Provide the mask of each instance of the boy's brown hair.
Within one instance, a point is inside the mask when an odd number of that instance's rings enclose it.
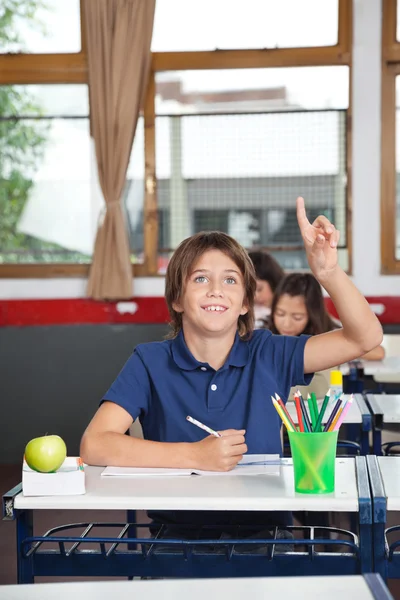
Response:
[[[194,264],[207,250],[218,250],[230,257],[240,270],[243,277],[245,292],[244,302],[248,307],[248,312],[244,315],[240,315],[238,321],[238,331],[241,338],[249,338],[254,330],[254,298],[256,286],[256,278],[253,264],[246,251],[234,238],[220,231],[211,231],[209,232],[200,232],[182,241],[173,254],[169,262],[166,273],[166,280],[165,295],[168,308],[171,318],[172,333],[168,337],[176,337],[182,328],[182,314],[174,310],[173,304],[179,301],[184,291],[185,285]]]

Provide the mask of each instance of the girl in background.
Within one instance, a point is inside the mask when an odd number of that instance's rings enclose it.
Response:
[[[278,285],[285,276],[284,270],[282,268],[273,256],[267,252],[262,250],[258,250],[249,252],[249,256],[254,266],[256,277],[256,288],[254,309],[255,315],[255,328],[261,328],[265,327],[266,321],[271,312],[271,307],[273,299],[274,293]]]
[[[298,336],[302,334],[316,335],[339,329],[342,325],[328,313],[326,309],[321,287],[316,278],[310,273],[290,273],[281,281],[276,290],[272,301],[271,312],[268,322],[268,327],[272,333],[283,335]],[[310,393],[314,392],[318,398],[323,397],[329,387],[329,376],[330,370],[316,373],[309,387],[305,390],[299,389]],[[360,357],[367,360],[383,360],[385,353],[383,346],[379,346]],[[291,390],[290,399],[294,390]]]

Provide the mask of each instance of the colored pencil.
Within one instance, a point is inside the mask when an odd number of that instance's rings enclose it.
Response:
[[[277,402],[278,402],[286,416],[290,423],[293,428],[294,431],[297,431],[297,428],[294,422],[291,417],[287,408],[280,397],[276,392],[275,394],[275,398]]]
[[[321,432],[322,430],[321,426],[324,415],[330,399],[330,390],[329,388],[325,396],[320,410],[315,428],[316,433],[317,432]]]
[[[318,417],[318,406],[317,402],[316,395],[313,391],[311,394],[311,400],[313,408],[314,417],[313,424],[313,429],[315,432],[317,431],[315,427],[317,423]]]
[[[350,399],[348,399],[336,424],[334,430],[338,430],[343,422],[344,419],[347,413],[350,408],[354,398],[353,394],[351,394]]]
[[[307,411],[304,400],[299,390],[297,390],[297,394],[299,398],[304,421],[305,428],[308,432],[312,432],[312,428],[310,420]]]
[[[275,408],[288,431],[294,431],[291,425],[278,402],[276,401],[274,397],[271,396],[272,401]]]
[[[296,410],[298,423],[299,429],[300,432],[304,432],[304,427],[302,413],[300,404],[300,400],[296,394],[294,395],[294,399]]]
[[[330,426],[332,423],[342,403],[342,400],[339,398],[336,403],[328,420],[326,424],[325,423],[324,432],[330,431],[329,430]]]

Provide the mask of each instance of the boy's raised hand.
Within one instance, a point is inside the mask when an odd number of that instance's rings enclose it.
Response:
[[[234,468],[242,458],[247,451],[247,446],[245,443],[245,430],[239,430],[230,429],[218,432],[222,435],[218,438],[212,435],[208,436],[199,442],[194,442],[192,445],[195,452],[195,468],[213,471],[228,471]]]
[[[298,197],[296,202],[297,206],[297,218],[300,230],[304,243],[307,256],[308,262],[312,271],[317,278],[322,277],[335,269],[338,260],[337,253],[337,246],[339,239],[340,233],[326,217],[320,214],[311,225],[306,215],[304,200],[302,197]]]

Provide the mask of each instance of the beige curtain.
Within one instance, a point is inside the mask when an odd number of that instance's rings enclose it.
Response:
[[[132,277],[128,234],[121,202],[132,145],[139,114],[147,83],[151,57],[150,50],[156,0],[84,0],[84,14],[87,43],[90,100],[91,130],[95,145],[100,185],[106,202],[105,213],[99,226],[95,243],[93,259],[88,282],[87,295],[96,299],[116,300],[132,298]]]

